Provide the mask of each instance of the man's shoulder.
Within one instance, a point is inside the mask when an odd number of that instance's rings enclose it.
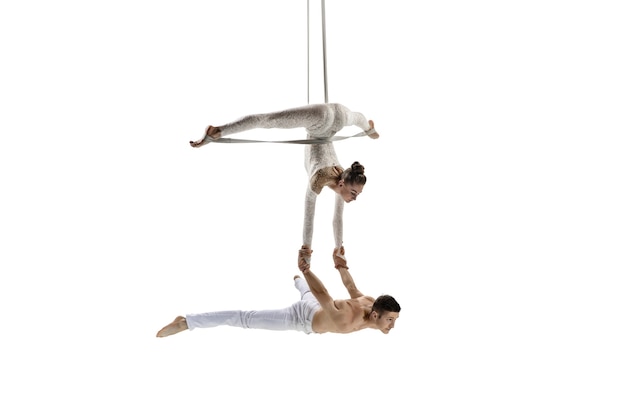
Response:
[[[355,299],[356,300],[360,302],[362,304],[366,304],[371,306],[374,303],[375,299],[374,297],[366,295],[363,295]]]
[[[363,305],[370,305],[370,306],[374,303],[375,299],[374,297],[365,295],[364,295],[354,298],[339,300],[335,300],[335,303],[354,305],[356,304]]]

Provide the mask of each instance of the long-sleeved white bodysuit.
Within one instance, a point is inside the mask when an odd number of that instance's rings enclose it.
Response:
[[[346,126],[356,126],[367,132],[370,128],[369,122],[363,114],[351,111],[346,107],[337,103],[313,104],[271,113],[257,114],[245,116],[233,122],[219,127],[222,137],[257,128],[277,128],[288,129],[301,127],[306,129],[308,138],[330,138]],[[316,198],[322,189],[317,178],[324,168],[337,167],[341,172],[343,169],[339,162],[332,141],[328,143],[305,145],[305,168],[309,177],[305,200],[303,235],[303,244],[311,247],[313,234]],[[333,228],[336,248],[341,247],[343,242],[343,213],[344,201],[340,195],[336,193],[333,221]]]

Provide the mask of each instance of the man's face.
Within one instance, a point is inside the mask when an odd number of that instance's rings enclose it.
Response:
[[[399,313],[395,312],[385,312],[376,319],[377,326],[384,334],[388,334],[390,330],[395,327],[395,322],[399,317]]]

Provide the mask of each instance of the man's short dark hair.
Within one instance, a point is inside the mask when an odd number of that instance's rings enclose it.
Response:
[[[372,307],[372,310],[377,312],[380,316],[386,312],[395,312],[399,313],[401,309],[399,304],[392,296],[388,295],[380,295],[375,301]]]

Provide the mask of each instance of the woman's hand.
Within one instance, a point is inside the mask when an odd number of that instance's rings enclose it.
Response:
[[[298,268],[303,272],[310,269],[310,261],[312,253],[312,251],[308,246],[304,245],[303,245],[301,249],[299,250],[298,255]]]
[[[347,265],[347,260],[345,256],[345,250],[343,246],[339,248],[334,249],[333,254],[333,259],[335,266],[336,269],[342,268],[349,269]]]

